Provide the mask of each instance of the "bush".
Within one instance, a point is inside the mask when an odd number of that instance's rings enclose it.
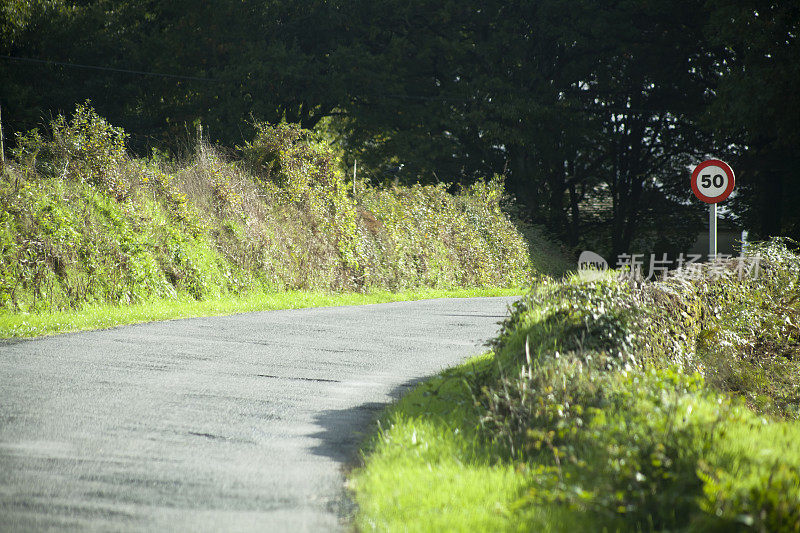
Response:
[[[239,148],[247,168],[255,175],[272,181],[280,187],[299,192],[309,186],[321,186],[325,188],[336,185],[343,181],[336,155],[331,147],[320,141],[315,140],[311,131],[305,130],[294,124],[281,123],[276,125],[255,122],[256,137]]]
[[[749,264],[761,263],[759,275],[739,276],[737,261],[706,265],[692,275],[644,284],[612,277],[586,282],[577,277],[565,282],[540,282],[531,294],[517,303],[494,343],[496,365],[473,384],[472,391],[481,412],[482,439],[498,448],[506,459],[524,463],[532,482],[520,499],[518,509],[547,503],[560,505],[588,516],[597,527],[649,530],[685,528],[720,531],[746,527],[761,531],[800,529],[800,455],[790,442],[800,437],[797,424],[800,378],[797,338],[799,256],[779,240],[752,246]]]
[[[104,188],[112,196],[121,200],[129,191],[129,186],[121,176],[121,170],[126,160],[126,152],[125,147],[126,135],[122,129],[113,127],[104,119],[99,117],[88,102],[78,105],[72,119],[68,121],[61,115],[51,124],[52,139],[46,142],[37,130],[18,136],[14,157],[25,167],[47,177],[83,181]]]

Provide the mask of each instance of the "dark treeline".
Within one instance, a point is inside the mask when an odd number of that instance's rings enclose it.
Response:
[[[174,150],[187,141],[199,120],[212,140],[233,147],[252,137],[248,122],[286,120],[333,135],[342,144],[348,165],[357,159],[362,172],[376,180],[468,183],[479,177],[502,173],[523,217],[543,225],[572,247],[587,246],[614,254],[630,250],[653,252],[685,250],[705,222],[705,207],[692,199],[687,167],[710,155],[727,159],[737,172],[737,195],[728,202],[733,220],[759,238],[776,235],[800,236],[800,14],[800,4],[794,1],[731,0],[441,1],[356,0],[348,2],[316,0],[224,0],[4,1],[0,18],[0,100],[6,132],[28,130],[50,116],[71,111],[77,103],[90,99],[100,114],[129,131],[131,149],[144,154],[153,147]]]

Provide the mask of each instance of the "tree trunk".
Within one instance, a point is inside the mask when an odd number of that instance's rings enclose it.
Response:
[[[549,190],[550,196],[548,210],[548,227],[553,233],[563,239],[565,239],[568,225],[566,212],[564,204],[564,198],[566,190],[565,170],[562,163],[559,165],[555,165],[550,169]]]
[[[638,222],[639,206],[643,189],[643,181],[641,175],[635,175],[630,177],[631,183],[630,192],[628,202],[628,207],[624,222],[624,228],[621,241],[621,249],[630,252],[633,238],[636,232],[636,226]]]
[[[578,246],[579,227],[580,223],[579,214],[578,196],[574,180],[570,185],[569,188],[570,212],[571,216],[568,232],[568,244],[572,247]]]
[[[783,192],[783,176],[781,170],[774,168],[774,165],[768,165],[763,174],[763,185],[764,189],[761,197],[762,201],[760,216],[761,220],[761,233],[764,238],[782,235],[782,214]]]
[[[620,190],[620,196],[625,195],[624,200],[620,203],[624,206],[619,213],[619,236],[615,253],[632,253],[631,246],[635,234],[644,182],[644,170],[642,162],[643,140],[645,121],[642,117],[634,115],[626,118],[626,132],[623,138],[626,142],[624,148],[619,154],[622,161],[621,181],[625,184]],[[639,95],[637,94],[631,99],[634,105],[638,105]]]
[[[509,192],[516,198],[518,202],[532,218],[536,212],[539,203],[538,192],[535,181],[532,176],[533,166],[529,155],[524,147],[518,145],[509,147],[510,165],[510,171],[506,181]]]

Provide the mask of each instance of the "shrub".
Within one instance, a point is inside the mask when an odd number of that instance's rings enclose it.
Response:
[[[125,139],[126,135],[123,130],[112,126],[97,114],[88,102],[78,105],[72,118],[68,121],[62,116],[58,116],[50,125],[52,136],[51,140],[46,140],[35,130],[18,136],[14,157],[27,170],[33,170],[43,176],[86,182],[104,189],[113,197],[121,200],[129,191],[130,186],[123,178],[121,169],[126,161]]]
[[[736,261],[706,265],[693,276],[643,284],[611,277],[588,282],[576,277],[564,282],[541,281],[529,296],[517,302],[494,344],[496,365],[473,384],[472,391],[481,412],[482,439],[499,447],[506,459],[524,463],[532,481],[517,506],[557,504],[593,517],[588,521],[612,529],[654,530],[679,528],[725,530],[748,527],[759,531],[796,530],[800,525],[800,456],[790,443],[800,435],[797,419],[800,378],[797,344],[797,289],[800,258],[779,240],[752,246],[750,265],[758,258],[763,266],[757,276],[738,276]]]
[[[338,169],[336,154],[331,147],[320,141],[315,140],[311,131],[305,130],[294,124],[281,123],[276,125],[256,122],[254,126],[256,130],[256,137],[239,148],[247,168],[255,175],[272,181],[280,187],[299,192],[309,185],[327,187],[334,185],[342,180],[342,173]]]

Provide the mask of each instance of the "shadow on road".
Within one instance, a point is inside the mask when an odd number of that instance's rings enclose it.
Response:
[[[369,402],[345,409],[336,409],[324,410],[314,416],[314,421],[322,430],[311,435],[319,442],[309,450],[314,454],[330,458],[341,464],[345,470],[357,465],[360,459],[358,453],[361,446],[372,433],[375,428],[374,424],[382,412],[392,403],[396,402],[404,394],[413,387],[432,376],[421,378],[416,378],[397,386],[388,394],[389,398],[384,402]]]
[[[375,424],[381,413],[391,404],[397,401],[404,394],[428,377],[414,379],[397,386],[388,394],[389,398],[384,402],[367,402],[350,408],[325,410],[315,415],[314,421],[322,430],[311,435],[319,442],[309,450],[312,454],[330,458],[339,463],[344,475],[360,464],[359,450],[376,429]],[[328,510],[338,516],[342,525],[348,528],[358,508],[344,487],[339,498],[328,503]]]

